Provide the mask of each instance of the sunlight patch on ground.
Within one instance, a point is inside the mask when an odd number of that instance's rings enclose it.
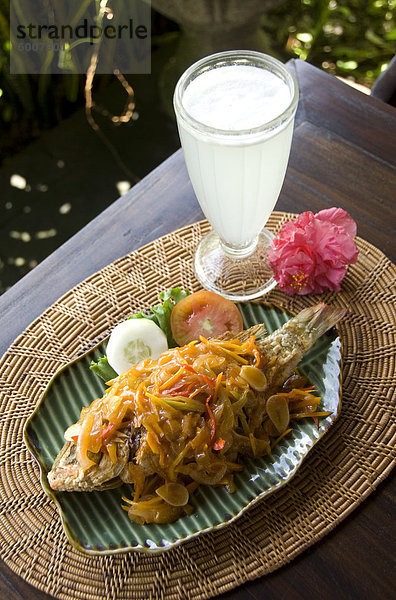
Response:
[[[11,186],[21,190],[26,188],[27,184],[27,183],[26,179],[22,176],[18,174],[12,174],[10,178],[10,184]]]
[[[70,202],[62,204],[59,208],[59,213],[63,215],[67,214],[71,211],[72,205]]]
[[[16,239],[18,239],[24,242],[30,242],[31,240],[31,236],[29,232],[23,231],[11,230],[9,234],[11,238]]]
[[[121,180],[121,181],[116,182],[116,186],[117,190],[120,195],[121,196],[125,194],[131,187],[131,183],[129,181],[125,180]]]
[[[57,230],[54,228],[53,228],[46,230],[42,230],[35,233],[35,238],[38,239],[47,239],[53,237],[55,237],[57,234]]]

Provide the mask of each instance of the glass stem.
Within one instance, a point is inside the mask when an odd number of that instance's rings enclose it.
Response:
[[[221,240],[221,247],[224,253],[229,256],[236,259],[239,258],[245,258],[254,252],[256,248],[258,241],[258,235],[254,240],[247,245],[242,247],[237,247],[226,244],[225,242]]]

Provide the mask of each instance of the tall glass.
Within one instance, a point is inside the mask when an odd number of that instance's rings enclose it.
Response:
[[[204,287],[233,300],[246,300],[259,297],[276,285],[267,257],[267,249],[274,235],[264,227],[277,201],[283,182],[290,152],[295,114],[298,101],[298,87],[294,77],[281,62],[262,53],[242,50],[222,52],[201,59],[186,70],[177,83],[174,96],[174,104],[179,132],[186,164],[194,190],[201,207],[213,230],[200,241],[195,254],[195,273]],[[270,78],[272,89],[265,99],[265,87],[258,88],[251,74]],[[280,104],[278,95],[272,92],[278,88],[283,95]],[[246,67],[265,70],[268,74],[258,73]],[[215,110],[223,127],[217,128]],[[231,66],[243,69],[223,70]],[[194,89],[202,91],[194,97]],[[227,81],[232,71],[232,81]],[[228,117],[229,125],[223,126]]]

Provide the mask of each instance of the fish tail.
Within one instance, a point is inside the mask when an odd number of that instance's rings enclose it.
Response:
[[[344,317],[347,312],[347,309],[333,306],[329,306],[322,302],[318,304],[302,310],[298,315],[299,324],[303,326],[312,335],[317,339]]]
[[[322,335],[339,321],[347,313],[346,309],[328,306],[322,302],[316,305],[304,309],[280,328],[259,342],[260,349],[269,362],[265,373],[271,389],[275,389],[280,385],[290,376],[305,354]]]

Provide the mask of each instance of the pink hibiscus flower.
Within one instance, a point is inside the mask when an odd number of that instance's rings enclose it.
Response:
[[[281,290],[290,295],[295,294],[303,295],[320,293],[327,289],[334,291],[339,291],[341,282],[346,273],[346,266],[357,261],[358,250],[354,240],[357,229],[355,222],[346,211],[340,208],[332,208],[320,211],[316,215],[309,211],[299,215],[295,221],[290,221],[284,224],[278,236],[274,239],[268,252],[269,261]]]

